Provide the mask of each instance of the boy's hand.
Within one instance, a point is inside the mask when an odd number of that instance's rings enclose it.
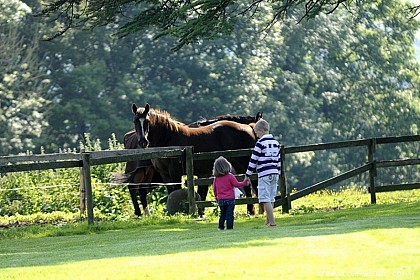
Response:
[[[248,182],[248,186],[252,185],[251,184],[251,181],[249,177],[247,176],[245,176],[245,180]]]

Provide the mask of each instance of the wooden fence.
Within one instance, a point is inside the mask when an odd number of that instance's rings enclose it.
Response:
[[[369,172],[369,190],[371,198],[371,203],[376,203],[376,193],[400,190],[407,190],[420,188],[420,182],[377,186],[376,183],[377,169],[382,168],[412,165],[420,165],[420,158],[408,159],[386,160],[379,161],[374,158],[377,145],[420,141],[420,134],[411,136],[390,137],[356,140],[288,147],[281,146],[281,153],[282,167],[279,181],[280,195],[276,198],[275,207],[282,206],[283,212],[288,212],[291,207],[291,202],[302,197],[366,172]],[[156,158],[181,157],[185,160],[186,168],[189,208],[190,214],[196,213],[197,206],[204,207],[215,206],[213,201],[195,201],[194,190],[194,185],[212,184],[212,178],[203,178],[193,179],[194,161],[214,159],[221,155],[229,157],[251,156],[252,149],[248,149],[229,151],[222,151],[202,153],[193,153],[192,147],[164,147],[158,148],[100,151],[75,153],[20,156],[6,156],[0,157],[0,173],[77,167],[81,167],[81,186],[86,195],[86,203],[88,223],[92,224],[94,220],[92,191],[90,170],[91,166],[104,164]],[[285,163],[288,154],[315,151],[358,147],[367,147],[367,162],[360,166],[328,179],[293,193],[288,193],[286,185]],[[256,198],[242,198],[236,200],[236,204],[249,204],[258,202]],[[237,176],[243,179],[243,174]]]

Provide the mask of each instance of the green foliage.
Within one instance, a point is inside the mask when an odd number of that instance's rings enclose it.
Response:
[[[80,182],[78,169],[61,169],[55,170],[10,173],[0,177],[0,185],[2,186],[0,204],[0,215],[8,215],[19,214],[24,215],[33,214],[39,212],[43,212],[64,211],[73,212],[78,209],[78,198],[79,188],[78,186]]]
[[[168,196],[167,193],[166,187],[162,186],[161,186],[154,189],[148,194],[148,206],[150,211],[157,213],[165,213],[165,204]]]
[[[79,212],[80,180],[80,168],[69,168],[67,169],[61,169],[25,172],[8,173],[0,176],[0,216],[29,215],[33,215],[37,213],[54,213],[58,211],[66,213],[75,213]],[[110,185],[110,174],[113,172],[123,172],[124,163],[115,163],[117,164],[100,165],[92,167],[91,172],[95,211],[98,217],[106,216],[106,219],[122,219],[128,216],[132,212],[130,202],[129,194],[126,186],[114,186]],[[85,135],[85,144],[81,146],[86,150],[91,151],[100,150],[99,140],[92,141],[89,135]],[[115,135],[112,136],[108,143],[110,150],[117,149],[122,149],[122,145],[116,140]]]
[[[259,1],[255,3],[240,2],[227,0],[185,1],[168,0],[163,3],[158,1],[133,1],[119,0],[110,2],[98,0],[92,0],[88,2],[83,1],[59,0],[45,5],[39,16],[49,17],[54,21],[58,21],[58,14],[65,19],[63,28],[55,34],[50,34],[48,40],[61,35],[69,29],[84,26],[90,26],[95,27],[110,24],[116,24],[120,25],[116,36],[123,37],[137,33],[146,33],[151,29],[157,30],[156,38],[164,36],[171,36],[177,39],[177,43],[174,49],[178,50],[185,46],[202,40],[220,37],[224,34],[229,34],[233,33],[239,17],[251,19],[261,12],[269,5],[274,12],[269,16],[265,16],[263,22],[265,29],[278,22],[286,21],[291,16],[296,17],[295,21],[300,22],[304,19],[312,19],[321,14],[331,14],[336,11],[344,10],[348,12],[351,8],[360,9],[361,4],[356,0],[357,5],[351,0],[313,1],[292,0],[288,1]],[[411,4],[411,8],[403,14],[408,18],[415,15],[420,7]],[[119,16],[123,12],[124,17]]]
[[[36,139],[48,125],[45,114],[46,109],[50,101],[45,93],[50,82],[42,61],[37,55],[39,48],[39,39],[37,36],[38,31],[29,32],[33,34],[27,34],[23,31],[24,27],[30,25],[25,23],[31,10],[27,5],[18,1],[8,1],[0,0],[0,7],[1,11],[0,18],[0,70],[0,155],[6,155],[31,150],[36,147]]]
[[[128,211],[132,209],[129,193],[127,187],[110,187],[106,185],[92,183],[93,189],[93,194],[95,209],[97,214],[108,216],[108,218],[115,219],[122,219],[126,218],[130,216]]]

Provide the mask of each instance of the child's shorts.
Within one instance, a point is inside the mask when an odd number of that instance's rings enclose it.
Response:
[[[263,177],[259,177],[258,180],[258,199],[260,203],[269,202],[274,202],[275,200],[275,196],[277,195],[279,175],[275,174],[271,174]]]

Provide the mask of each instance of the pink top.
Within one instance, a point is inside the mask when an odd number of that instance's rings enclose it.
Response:
[[[234,187],[243,187],[248,185],[248,181],[246,180],[245,180],[241,182],[237,181],[236,177],[231,173],[228,173],[228,174],[214,178],[213,185],[213,190],[217,200],[224,199],[235,199]]]

